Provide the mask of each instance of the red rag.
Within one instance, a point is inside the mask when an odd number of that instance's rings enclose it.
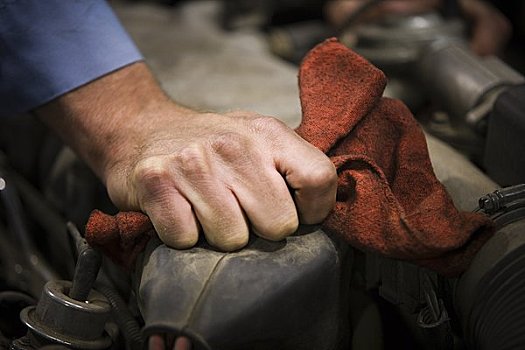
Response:
[[[138,212],[120,212],[113,216],[104,213],[98,210],[94,210],[91,214],[86,225],[85,233],[85,237],[89,244],[94,247],[99,249],[114,262],[128,270],[131,270],[138,255],[144,250],[147,243],[151,237],[156,235],[149,217],[142,213]]]
[[[312,50],[303,61],[299,75],[299,80],[303,119],[297,130],[298,134],[330,156],[337,169],[339,178],[337,201],[334,211],[323,223],[324,229],[340,234],[352,245],[363,250],[375,252],[387,257],[411,261],[446,276],[456,276],[466,269],[474,255],[494,231],[493,222],[483,214],[458,212],[444,187],[436,178],[429,158],[425,137],[420,127],[406,106],[399,101],[381,97],[386,83],[386,78],[381,71],[334,39],[329,39]]]
[[[457,211],[444,187],[435,177],[429,157],[424,134],[408,109],[399,101],[381,97],[386,83],[384,74],[360,56],[333,39],[329,39],[312,50],[303,61],[298,75],[303,118],[297,133],[331,157],[339,176],[336,207],[323,224],[324,229],[339,234],[355,247],[388,257],[410,261],[446,276],[456,276],[466,269],[474,255],[494,231],[492,221],[485,215]],[[153,232],[151,224],[145,215],[140,213],[119,213],[115,218],[96,211],[90,216],[85,235],[90,244],[99,247],[116,262],[129,268]]]

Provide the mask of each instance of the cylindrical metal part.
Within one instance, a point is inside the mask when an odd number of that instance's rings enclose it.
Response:
[[[86,301],[78,301],[68,296],[72,283],[68,281],[50,281],[45,286],[41,298],[36,307],[29,307],[23,310],[20,316],[22,320],[36,337],[51,343],[63,344],[76,349],[105,349],[111,344],[111,340],[105,333],[104,328],[110,314],[110,306],[106,298],[95,290],[91,291]]]
[[[434,42],[422,56],[418,65],[419,74],[422,84],[429,89],[430,94],[438,100],[454,117],[462,119],[489,96],[493,92],[503,87],[523,83],[525,78],[495,57],[480,57],[471,52],[463,43],[442,40]],[[474,117],[466,121],[470,124],[476,124],[487,112],[483,115]],[[492,106],[483,109],[490,112]]]
[[[410,75],[414,64],[418,62],[421,51],[436,40],[461,40],[464,36],[464,23],[458,19],[444,19],[438,13],[430,12],[411,16],[388,16],[381,21],[360,26],[356,29],[357,43],[353,48],[360,54],[382,69],[386,71],[389,76],[394,72],[401,72],[405,75]]]

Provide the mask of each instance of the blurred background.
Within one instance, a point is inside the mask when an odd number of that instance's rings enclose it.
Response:
[[[80,235],[91,210],[97,208],[109,213],[116,213],[101,183],[77,157],[31,115],[2,120],[0,139],[0,349],[34,350],[42,339],[59,339],[56,330],[34,328],[26,307],[37,304],[58,325],[78,325],[75,331],[87,336],[74,349],[143,349],[149,340],[149,349],[187,349],[186,345],[173,345],[176,335],[185,334],[193,341],[194,349],[263,350],[430,349],[525,349],[525,155],[525,2],[477,0],[227,0],[223,1],[115,0],[110,3],[168,94],[178,102],[196,109],[224,112],[243,108],[279,118],[292,128],[298,125],[301,118],[297,80],[298,66],[307,51],[328,37],[335,37],[382,69],[389,78],[385,94],[405,102],[426,132],[430,155],[436,176],[444,184],[459,210],[484,212],[495,220],[498,232],[478,253],[468,270],[459,278],[449,279],[414,265],[358,251],[319,230],[270,245],[259,240],[247,248],[256,263],[250,267],[231,253],[233,263],[218,270],[214,264],[219,253],[199,246],[182,254],[153,241],[131,274],[100,258],[87,246]],[[95,299],[102,304],[105,316],[99,318],[88,303],[78,303],[86,312],[80,319],[66,294],[55,293],[66,285],[56,280],[73,280],[88,296],[97,276]],[[294,263],[306,257],[312,260],[285,270],[270,270],[272,278],[260,278],[258,264],[278,262],[283,255]],[[186,259],[202,261],[205,266],[186,271]],[[191,317],[191,325],[182,322],[187,310],[203,312]],[[222,274],[221,278],[201,277],[205,269]],[[199,295],[198,304],[180,302],[189,295]],[[316,248],[319,254],[303,254],[302,245]],[[45,349],[63,349],[69,347],[59,342]],[[241,294],[250,287],[252,295]]]

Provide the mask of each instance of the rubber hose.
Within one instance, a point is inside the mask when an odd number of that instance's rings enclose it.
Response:
[[[97,284],[95,289],[104,295],[108,300],[111,306],[113,316],[123,335],[130,350],[143,350],[143,339],[140,326],[127,307],[126,303],[114,288],[104,284]]]
[[[24,293],[16,291],[4,291],[0,292],[0,305],[2,305],[6,303],[9,304],[18,304],[26,306],[33,305],[35,305],[37,301],[32,297]]]
[[[476,301],[471,312],[465,335],[468,345],[475,349],[487,350],[492,349],[504,350],[521,349],[525,347],[525,246],[523,246],[510,254],[501,262],[481,281],[479,289],[475,291]]]

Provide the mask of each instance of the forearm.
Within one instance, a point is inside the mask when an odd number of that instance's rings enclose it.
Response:
[[[149,109],[162,108],[163,104],[172,104],[160,88],[145,63],[140,62],[129,65],[78,88],[36,109],[36,113],[40,119],[52,129],[92,168],[102,181],[106,181],[107,166],[112,166],[127,154],[131,153],[129,149],[135,147],[144,140],[138,140],[143,137],[139,131],[149,126],[145,123],[153,121],[144,118],[144,114],[150,114]]]

